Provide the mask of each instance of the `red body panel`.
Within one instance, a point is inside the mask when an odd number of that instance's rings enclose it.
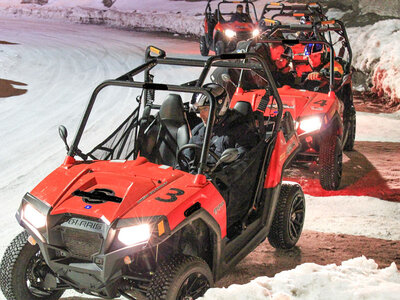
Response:
[[[45,178],[31,193],[39,199],[52,206],[51,215],[66,213],[82,215],[98,218],[106,218],[110,223],[117,219],[144,217],[163,215],[167,217],[171,231],[185,219],[184,212],[195,203],[199,202],[202,208],[209,212],[220,225],[222,238],[226,235],[226,203],[215,187],[207,180],[202,184],[195,181],[195,176],[167,166],[160,166],[149,162],[140,156],[136,161],[96,161],[87,164],[79,162],[71,165],[62,165]],[[98,188],[110,189],[114,191],[116,196],[123,199],[121,203],[109,202],[98,204],[89,204],[84,202],[81,197],[71,195],[76,190],[90,191]],[[179,189],[185,192],[174,201],[165,202],[155,199],[158,197],[162,199],[171,200],[167,193],[177,194],[170,188]]]
[[[264,188],[272,188],[277,186],[281,182],[283,167],[285,163],[289,157],[299,146],[298,137],[294,135],[286,142],[282,131],[279,131],[277,137],[277,141],[274,148],[268,168]]]
[[[335,111],[339,109],[340,102],[333,92],[329,94],[314,92],[306,90],[301,90],[292,88],[289,86],[285,86],[278,89],[281,99],[284,105],[284,111],[289,111],[292,115],[293,119],[296,120],[301,117],[318,114],[325,114],[330,115],[330,119],[332,117],[330,111]]]
[[[224,31],[228,29],[232,30],[236,32],[252,32],[256,27],[257,26],[251,23],[243,23],[236,21],[235,22],[223,23],[217,23],[215,27],[214,28],[214,36],[218,31],[222,33],[224,33]]]

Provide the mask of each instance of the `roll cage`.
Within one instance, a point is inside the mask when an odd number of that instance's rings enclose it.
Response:
[[[81,156],[86,162],[88,155],[81,152],[78,147],[80,141],[89,117],[98,95],[105,87],[112,86],[142,89],[142,94],[138,100],[139,104],[144,106],[142,119],[145,118],[152,108],[159,109],[159,105],[153,104],[154,100],[154,90],[190,93],[201,93],[209,99],[210,108],[203,145],[200,158],[200,162],[197,174],[203,174],[206,166],[211,135],[215,119],[215,114],[216,104],[215,99],[208,89],[202,87],[211,67],[217,67],[230,68],[244,70],[252,70],[264,75],[264,80],[269,83],[268,89],[276,101],[277,107],[275,118],[275,125],[272,132],[272,136],[276,136],[282,117],[283,106],[271,73],[264,59],[260,55],[253,53],[244,53],[224,54],[204,60],[177,58],[166,58],[166,52],[150,45],[146,50],[145,58],[146,62],[138,67],[115,79],[107,80],[98,85],[92,93],[72,144],[68,152],[68,156],[72,157],[76,155]],[[156,65],[187,66],[204,68],[196,80],[179,85],[175,85],[153,82],[154,77],[150,72]],[[132,78],[140,73],[144,73],[144,81],[136,81]],[[140,128],[134,133],[134,139],[139,142]],[[136,148],[133,159],[136,159],[138,152]],[[259,61],[256,63],[248,61],[253,60]],[[121,157],[116,157],[120,159],[128,159]]]
[[[264,19],[265,23],[268,24],[268,28],[262,33],[260,38],[253,40],[249,47],[257,42],[262,43],[279,43],[290,46],[298,44],[323,44],[329,48],[330,52],[330,83],[329,81],[330,90],[333,90],[334,83],[333,78],[334,67],[333,63],[336,58],[342,56],[347,49],[348,60],[344,68],[345,75],[351,73],[352,52],[344,23],[338,20],[331,20],[314,22],[310,24],[282,24],[280,21],[271,19]],[[319,37],[319,40],[312,38],[307,40],[291,39],[282,39],[274,37],[274,34],[279,31],[282,33],[296,33],[298,32],[313,33],[315,37]],[[335,42],[333,43],[331,33],[336,33],[339,37],[337,42],[342,41],[342,46],[337,57],[335,54],[334,49]]]
[[[313,2],[306,4],[296,4],[288,5],[288,4],[272,2],[273,3],[267,3],[264,7],[260,16],[260,20],[266,18],[266,14],[270,12],[277,12],[271,16],[271,19],[274,19],[279,16],[285,16],[302,17],[311,16],[320,20],[328,20],[324,13],[321,4],[317,2]]]
[[[250,14],[250,7],[252,7],[252,11],[253,11],[255,19],[255,23],[256,22],[258,21],[257,14],[255,7],[253,3],[246,0],[239,1],[235,1],[223,0],[218,3],[216,13],[217,21],[219,22],[223,21],[222,18],[225,15],[232,15],[232,13],[222,13],[220,9],[221,5],[230,4],[244,4],[244,12],[248,14]],[[210,2],[213,0],[208,0],[205,11],[206,18],[210,18],[213,14]]]

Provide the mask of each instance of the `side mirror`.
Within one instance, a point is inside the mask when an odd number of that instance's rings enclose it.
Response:
[[[222,81],[224,81],[226,83],[230,83],[237,88],[237,86],[232,80],[229,74],[225,73],[221,74],[221,76]]]
[[[228,74],[224,73],[222,74],[221,75],[221,79],[225,82],[231,82],[231,78]]]
[[[226,149],[222,154],[217,164],[226,163],[230,163],[234,161],[238,158],[239,154],[239,153],[238,149],[234,148],[228,148],[230,149]]]
[[[238,149],[234,148],[229,148],[224,151],[214,167],[212,168],[211,172],[213,172],[220,164],[225,163],[230,163],[234,161],[239,157],[239,153]]]
[[[66,150],[69,151],[69,147],[67,142],[67,138],[68,134],[66,127],[62,125],[60,125],[58,129],[59,133],[60,136],[64,143],[66,147]]]

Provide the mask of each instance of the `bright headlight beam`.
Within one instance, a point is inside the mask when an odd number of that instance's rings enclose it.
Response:
[[[253,37],[254,37],[258,36],[260,33],[261,32],[257,29],[255,29],[255,31],[254,29],[252,33]]]
[[[31,224],[33,226],[38,229],[44,227],[46,224],[46,216],[41,213],[35,208],[30,204],[26,204],[24,208],[23,216],[25,220]]]
[[[232,37],[236,36],[236,32],[232,30],[228,29],[225,31],[225,35],[229,38],[234,38]]]
[[[318,130],[321,128],[322,124],[320,117],[312,117],[302,120],[300,123],[300,129],[305,132],[310,132]]]
[[[151,236],[150,227],[148,224],[139,224],[141,225],[137,225],[129,227],[121,228],[118,234],[118,240],[122,242],[124,244],[128,246],[129,245],[135,245],[147,242]]]

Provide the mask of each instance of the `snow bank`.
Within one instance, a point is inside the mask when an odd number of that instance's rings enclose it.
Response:
[[[316,299],[333,300],[339,299],[344,300],[360,299],[367,300],[384,300],[397,299],[400,292],[400,273],[395,264],[393,263],[387,268],[378,270],[378,266],[373,259],[368,259],[363,256],[343,262],[340,266],[333,264],[323,266],[312,263],[306,263],[298,266],[294,269],[276,274],[273,278],[265,277],[259,277],[247,284],[243,285],[232,285],[227,288],[216,289],[209,289],[201,300],[221,300],[225,299],[234,300],[262,300],[266,299],[277,300],[287,300],[291,299],[302,300]]]
[[[17,17],[21,16],[44,19],[52,19],[87,24],[103,24],[114,27],[129,29],[136,29],[159,30],[167,32],[174,32],[182,34],[187,34],[200,35],[202,19],[202,17],[198,16],[205,6],[204,2],[192,4],[189,8],[190,3],[181,1],[177,2],[173,2],[162,0],[140,1],[118,1],[109,10],[103,5],[101,0],[72,1],[62,0],[54,0],[43,6],[31,4],[26,4],[22,5],[13,0],[5,0],[0,3],[0,15],[12,15]]]
[[[396,46],[396,41],[400,40],[400,20],[385,20],[369,26],[353,28],[348,29],[349,38],[351,42],[353,53],[353,66],[357,69],[371,76],[372,92],[377,93],[379,97],[386,95],[394,102],[400,102],[400,71],[400,48]]]

